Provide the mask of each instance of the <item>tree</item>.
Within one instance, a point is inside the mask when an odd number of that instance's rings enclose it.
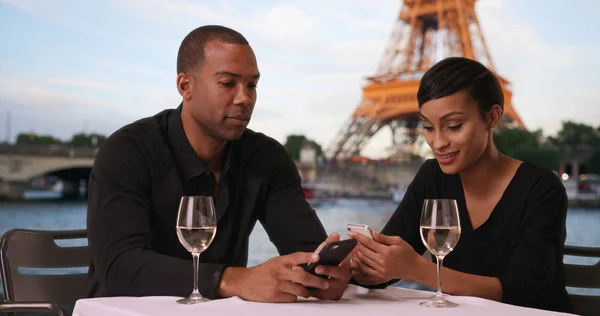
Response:
[[[588,169],[587,171],[592,174],[600,174],[600,149],[596,148],[596,149],[593,155],[588,159],[587,163]]]
[[[567,160],[573,157],[571,156],[585,155],[589,155],[589,157],[585,163],[586,167],[586,172],[596,174],[600,174],[600,126],[595,128],[586,124],[571,122],[573,121],[564,121],[562,127],[555,137],[549,137],[547,141],[557,148],[562,160]],[[586,153],[582,153],[582,148],[588,152]]]
[[[106,141],[106,136],[97,134],[90,134],[80,133],[74,135],[70,141],[70,145],[77,147],[99,147]]]
[[[549,147],[534,148],[532,147],[521,147],[516,149],[512,155],[516,159],[518,159],[523,161],[527,161],[539,167],[554,171],[558,171],[560,167],[560,159],[559,155],[556,150]]]
[[[543,139],[543,135],[541,130],[537,130],[533,132],[530,132],[524,129],[514,128],[507,128],[502,130],[494,136],[494,141],[499,150],[505,154],[511,156],[520,148],[539,148]]]
[[[63,142],[58,139],[48,135],[38,135],[34,133],[21,133],[17,135],[16,144],[28,144],[43,145],[60,144]]]
[[[287,142],[283,145],[294,161],[298,161],[300,157],[300,151],[306,140],[316,147],[317,157],[323,157],[323,151],[320,145],[314,141],[308,139],[303,135],[288,135],[286,141]]]
[[[565,121],[562,125],[562,129],[558,132],[556,137],[549,137],[550,142],[560,147],[567,146],[573,146],[581,144],[588,144],[594,146],[600,146],[600,127],[595,129],[591,126],[585,124],[572,122],[573,121]]]
[[[560,158],[557,150],[549,146],[545,141],[541,130],[537,130],[532,132],[522,129],[511,129],[507,128],[502,130],[494,136],[494,141],[499,150],[503,153],[516,159],[527,161],[537,166],[550,170],[558,171],[560,164]]]

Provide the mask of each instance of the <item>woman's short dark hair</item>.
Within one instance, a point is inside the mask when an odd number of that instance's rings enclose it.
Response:
[[[482,115],[490,111],[493,106],[497,104],[504,110],[504,97],[502,89],[498,79],[491,71],[479,62],[467,58],[459,57],[449,57],[437,63],[426,72],[421,79],[417,95],[419,109],[426,102],[448,96],[458,92],[466,90],[471,97],[479,104],[479,110]]]

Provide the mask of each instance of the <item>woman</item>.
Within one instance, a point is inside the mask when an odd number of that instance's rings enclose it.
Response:
[[[406,192],[405,196],[381,233],[374,232],[374,240],[351,233],[360,243],[352,259],[353,278],[361,285],[378,287],[387,286],[405,277],[435,288],[437,283],[436,265],[422,256],[425,250],[419,231],[421,210],[425,198],[448,198],[457,200],[462,231],[459,242],[453,251],[444,258],[441,275],[444,292],[457,295],[482,297],[511,304],[551,310],[570,311],[570,305],[565,288],[564,268],[562,264],[567,204],[567,197],[561,181],[554,173],[504,155],[494,146],[493,133],[503,114],[503,92],[495,75],[478,62],[464,58],[448,58],[434,65],[422,78],[417,97],[426,140],[436,158],[424,162]]]

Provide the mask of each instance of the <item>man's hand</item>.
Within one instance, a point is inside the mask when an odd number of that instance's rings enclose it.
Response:
[[[410,278],[414,269],[417,267],[420,257],[409,244],[406,243],[402,238],[395,236],[389,236],[373,231],[373,240],[361,235],[350,232],[349,235],[357,240],[359,243],[358,249],[353,259],[353,275],[358,282],[365,285],[371,285],[384,283],[392,279]]]
[[[232,267],[226,268],[223,273],[217,294],[222,297],[238,296],[248,301],[271,302],[292,302],[296,301],[298,296],[308,298],[310,294],[307,287],[323,290],[328,288],[331,281],[325,280],[319,277],[306,272],[297,265],[318,261],[318,255],[306,252],[297,252],[292,254],[272,258],[260,265],[250,268]]]
[[[351,279],[350,261],[352,251],[342,262],[339,266],[318,266],[314,269],[316,274],[329,276],[329,288],[325,289],[310,289],[310,294],[317,298],[327,300],[337,300],[342,297],[348,285],[349,280]],[[340,237],[338,233],[333,233],[314,251],[317,255],[326,244],[339,241]],[[297,269],[301,267],[293,267]]]

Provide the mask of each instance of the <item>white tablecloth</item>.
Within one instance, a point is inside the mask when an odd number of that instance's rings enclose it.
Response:
[[[491,316],[498,315],[518,316],[523,315],[532,316],[541,315],[568,315],[564,314],[514,306],[480,298],[455,296],[448,296],[448,299],[461,305],[454,308],[435,308],[421,307],[419,303],[433,296],[434,293],[393,287],[389,287],[383,290],[370,290],[350,285],[343,298],[338,301],[323,301],[312,299],[302,299],[294,303],[259,303],[245,301],[237,297],[215,300],[192,305],[182,305],[175,302],[180,297],[119,297],[84,299],[77,301],[74,311],[73,316],[190,316],[209,315],[214,316],[237,315],[252,315],[315,316],[320,315],[369,316],[392,315],[396,316],[421,315],[458,315],[462,316],[477,315]]]

